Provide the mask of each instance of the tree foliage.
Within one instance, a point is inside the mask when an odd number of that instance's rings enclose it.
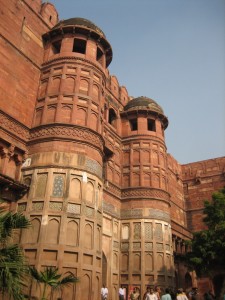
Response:
[[[16,230],[20,229],[27,228],[30,224],[27,218],[21,214],[6,211],[2,208],[0,208],[0,294],[4,300],[5,295],[8,295],[14,299],[19,300],[23,299],[22,290],[24,283],[24,277],[28,270],[24,255],[22,250],[18,244],[13,243],[13,235]]]
[[[187,254],[186,258],[189,266],[196,270],[197,274],[200,275],[206,274],[209,275],[214,269],[223,268],[225,272],[225,188],[217,192],[213,193],[211,201],[205,201],[204,216],[203,220],[209,229],[198,232],[194,233],[193,238],[191,245],[192,251]]]
[[[31,276],[36,280],[38,284],[43,284],[43,289],[42,293],[41,300],[46,300],[46,294],[48,285],[51,289],[51,294],[53,294],[54,290],[62,289],[67,286],[68,286],[77,282],[78,280],[75,276],[71,274],[62,278],[61,279],[62,275],[58,273],[58,268],[53,267],[49,266],[51,267],[47,267],[42,271],[38,272],[36,268],[31,266],[30,270]]]

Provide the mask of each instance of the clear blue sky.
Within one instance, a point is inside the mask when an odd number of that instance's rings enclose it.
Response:
[[[67,19],[73,17],[83,17],[93,22],[103,30],[113,49],[113,59],[109,69],[111,75],[116,75],[120,84],[126,86],[130,97],[147,96],[157,101],[162,107],[169,120],[169,125],[166,131],[166,141],[168,150],[181,164],[218,157],[225,156],[225,0],[82,0],[78,1],[72,0],[52,0],[59,14],[59,19]]]

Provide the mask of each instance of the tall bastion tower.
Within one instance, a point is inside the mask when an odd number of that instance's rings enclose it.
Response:
[[[74,286],[63,290],[62,298],[70,300],[99,300],[101,287],[104,283],[109,289],[109,300],[118,300],[118,288],[123,285],[128,295],[133,286],[138,288],[142,298],[147,286],[160,286],[163,291],[167,287],[188,289],[197,284],[202,293],[212,288],[210,280],[196,279],[194,272],[190,272],[182,261],[182,255],[188,250],[185,241],[192,239],[192,232],[205,228],[202,219],[205,199],[210,199],[213,192],[222,188],[225,183],[225,157],[181,165],[167,151],[164,134],[168,124],[168,120],[161,106],[146,95],[134,98],[130,96],[126,88],[120,85],[116,77],[110,74],[108,68],[112,60],[112,48],[103,31],[89,20],[78,18],[58,21],[58,14],[53,4],[35,0],[0,0],[1,5],[0,48],[1,57],[0,64],[1,73],[0,88],[0,198],[6,201],[10,210],[24,213],[31,221],[32,227],[19,234],[18,239],[30,264],[41,271],[47,266],[57,267],[62,275],[74,274],[80,281]],[[26,293],[36,297],[40,295],[35,283],[29,282]],[[53,300],[57,300],[62,295],[56,293]]]
[[[161,107],[152,99],[145,97],[130,99],[125,88],[119,86],[116,77],[110,77],[107,68],[112,59],[112,49],[102,30],[90,21],[80,18],[73,18],[60,22],[43,35],[44,45],[44,61],[42,65],[36,105],[28,146],[29,156],[23,167],[23,182],[30,186],[28,197],[18,202],[18,210],[24,212],[32,220],[32,228],[22,234],[21,242],[31,265],[35,265],[40,270],[49,265],[57,266],[65,274],[71,273],[81,278],[75,289],[67,290],[65,297],[69,299],[99,299],[101,285],[105,284],[110,287],[110,297],[117,300],[119,284],[123,284],[129,292],[129,286],[137,286],[143,294],[147,285],[174,286],[174,270],[170,210],[170,195],[168,191],[168,167],[164,131],[169,123]]]

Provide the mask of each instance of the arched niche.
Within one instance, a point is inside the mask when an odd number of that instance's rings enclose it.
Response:
[[[107,271],[108,267],[107,269],[108,266],[107,259],[103,251],[102,254],[102,286],[104,283],[107,287],[107,277],[108,269]]]
[[[41,124],[42,116],[43,112],[43,108],[40,108],[36,110],[35,117],[34,126],[37,126]]]
[[[60,82],[60,78],[58,77],[53,77],[50,82],[49,87],[49,93],[52,94],[57,94],[59,92]]]
[[[86,185],[86,200],[87,202],[92,204],[93,203],[94,195],[94,187],[93,185],[89,180]]]
[[[39,239],[41,224],[40,220],[37,218],[33,218],[35,219],[31,220],[31,228],[29,230],[28,239],[28,243],[37,243]]]
[[[129,239],[129,234],[130,236],[129,231],[129,226],[127,225],[122,225],[122,239]]]
[[[82,79],[80,80],[79,93],[81,94],[88,95],[89,85],[88,81],[84,79]]]
[[[75,89],[75,78],[73,77],[66,77],[68,78],[64,79],[62,87],[62,90],[63,94],[70,94],[74,93]]]
[[[90,224],[86,224],[84,230],[84,247],[87,249],[92,249],[93,247],[93,230],[91,225]]]
[[[99,95],[100,95],[99,91],[99,87],[98,86],[94,84],[93,87],[93,100],[97,101],[98,103],[99,99]]]
[[[86,124],[86,114],[87,116],[86,111],[84,108],[79,108],[77,109],[76,120],[76,124],[83,126],[87,125]]]
[[[98,226],[96,233],[96,246],[98,251],[100,251],[101,247],[101,230]]]
[[[47,174],[38,174],[37,177],[36,182],[35,197],[42,198],[46,197],[45,196],[46,187],[47,183]]]
[[[59,221],[57,219],[53,218],[48,221],[48,222],[46,238],[46,242],[50,244],[56,244],[58,243],[59,235]]]
[[[72,106],[67,105],[63,105],[61,111],[61,122],[68,123],[70,123],[71,119],[72,110]]]
[[[93,130],[97,131],[98,127],[97,129],[98,125],[98,118],[96,114],[95,113],[91,113],[90,122],[90,126]]]
[[[141,270],[141,258],[140,254],[134,254],[133,259],[133,264],[134,270]]]
[[[80,282],[81,286],[81,291],[82,299],[90,300],[91,292],[91,280],[88,274],[86,274],[81,278]]]
[[[153,258],[152,254],[148,253],[145,253],[145,269],[149,271],[153,271]]]
[[[117,253],[113,253],[113,268],[116,269],[118,268],[118,257]]]
[[[121,261],[122,259],[122,271],[127,271],[128,269],[128,265],[129,261],[128,258],[128,254],[122,254]]]
[[[163,254],[158,254],[157,257],[157,268],[159,271],[163,271],[162,270],[164,266],[163,258]]]
[[[48,106],[46,114],[46,122],[49,123],[53,123],[55,120],[56,111],[56,107],[57,106],[52,105]]]
[[[71,199],[75,199],[79,201],[77,202],[80,202],[81,196],[81,181],[79,179],[75,178],[73,180],[72,178],[70,185],[69,196]]]
[[[79,226],[77,222],[73,220],[69,221],[68,221],[67,225],[66,238],[66,243],[67,245],[76,246],[78,245],[78,238],[79,230]]]

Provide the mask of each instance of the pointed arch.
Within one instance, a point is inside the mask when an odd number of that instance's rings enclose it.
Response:
[[[89,181],[88,180],[86,187],[86,201],[90,203],[93,203],[94,192],[94,188],[93,184]]]
[[[80,203],[81,195],[81,181],[79,179],[75,178],[74,177],[71,181],[69,195],[71,199],[75,199],[79,201]]]
[[[31,228],[29,230],[29,234],[27,235],[28,237],[28,243],[37,243],[39,239],[41,224],[40,220],[37,218],[33,218],[35,219],[31,220]]]
[[[61,111],[61,121],[65,123],[70,123],[71,119],[72,110],[72,106],[68,105],[63,105]]]
[[[46,241],[47,243],[52,244],[56,244],[58,243],[59,235],[59,221],[57,219],[53,218],[49,220],[47,228]]]
[[[80,80],[79,93],[81,94],[88,95],[89,85],[88,81],[84,79],[82,79]]]
[[[92,249],[93,247],[92,248],[93,242],[93,233],[92,226],[90,224],[86,224],[84,230],[84,234],[85,238],[84,241],[84,247],[88,249]]]
[[[99,95],[100,95],[99,91],[99,87],[95,84],[93,86],[93,99],[97,101],[99,101]]]
[[[81,291],[82,299],[90,300],[91,286],[91,280],[88,274],[86,274],[82,277],[81,284]]]
[[[73,220],[67,223],[66,242],[67,245],[76,246],[78,245],[78,239],[79,227],[77,222]]]

